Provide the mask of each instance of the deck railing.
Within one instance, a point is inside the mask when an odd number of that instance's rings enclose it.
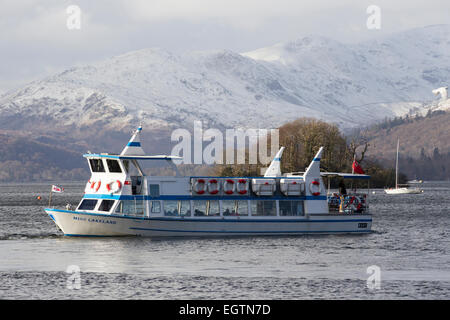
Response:
[[[341,195],[337,193],[334,193],[328,196],[328,204],[330,213],[333,212],[338,213],[355,214],[368,213],[369,209],[367,198],[367,193],[350,193],[345,195]]]

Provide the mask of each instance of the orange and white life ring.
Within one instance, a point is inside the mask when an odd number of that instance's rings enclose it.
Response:
[[[320,191],[320,183],[317,179],[315,180],[314,180],[310,183],[309,188],[310,191],[313,196],[319,196],[321,194]]]
[[[108,192],[115,193],[119,191],[122,187],[122,183],[118,180],[114,181],[113,181],[107,184],[106,187],[108,191]],[[112,189],[112,185],[115,184],[116,184],[116,188]]]
[[[219,188],[220,186],[217,179],[211,179],[208,181],[207,188],[208,192],[211,194],[217,194],[219,192]]]
[[[234,180],[230,179],[226,179],[224,183],[223,189],[226,194],[233,194],[235,190],[235,184]],[[230,185],[231,187],[231,188],[229,187]]]
[[[345,208],[351,207],[350,208],[354,211],[359,210],[362,206],[359,198],[355,196],[352,196],[348,202],[345,206]]]
[[[247,179],[239,179],[237,184],[236,187],[236,191],[240,194],[247,194],[249,185],[249,183]]]
[[[96,192],[98,191],[101,185],[101,181],[99,180],[98,182],[94,181],[93,182],[89,181],[90,185],[91,184],[90,188],[94,190]]]
[[[200,194],[205,194],[206,184],[204,179],[197,179],[194,184],[193,189],[195,193]],[[202,186],[200,189],[199,186]]]

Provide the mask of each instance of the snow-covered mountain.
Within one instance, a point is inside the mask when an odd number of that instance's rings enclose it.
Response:
[[[160,49],[147,49],[131,52],[89,65],[77,66],[14,91],[5,93],[0,98],[0,128],[43,133],[50,131],[71,133],[109,131],[128,131],[139,123],[154,131],[178,127],[192,129],[193,120],[202,120],[206,126],[222,128],[250,127],[273,128],[299,117],[313,117],[336,123],[343,128],[364,125],[385,118],[418,111],[425,103],[434,99],[431,90],[448,84],[450,80],[450,25],[438,25],[398,33],[381,40],[349,45],[321,37],[308,37],[241,54],[230,51],[198,52],[176,54]]]

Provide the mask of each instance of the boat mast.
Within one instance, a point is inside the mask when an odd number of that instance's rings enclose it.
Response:
[[[398,164],[399,148],[399,139],[398,139],[397,143],[397,147],[396,164],[396,177],[395,188],[398,189]]]

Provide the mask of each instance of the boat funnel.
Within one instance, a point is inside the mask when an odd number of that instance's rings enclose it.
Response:
[[[145,153],[141,146],[140,139],[139,135],[142,130],[142,126],[139,126],[123,150],[120,155],[122,156],[126,155],[126,156],[130,155],[131,156],[138,156],[145,155]]]
[[[306,179],[307,178],[319,178],[321,177],[320,172],[320,162],[322,154],[324,148],[322,147],[321,146],[319,150],[316,154],[314,158],[306,170],[305,174],[304,175],[305,181]]]
[[[270,165],[266,171],[264,175],[264,177],[276,177],[281,176],[281,160],[282,154],[285,148],[286,147],[281,147],[280,149],[275,156]]]

